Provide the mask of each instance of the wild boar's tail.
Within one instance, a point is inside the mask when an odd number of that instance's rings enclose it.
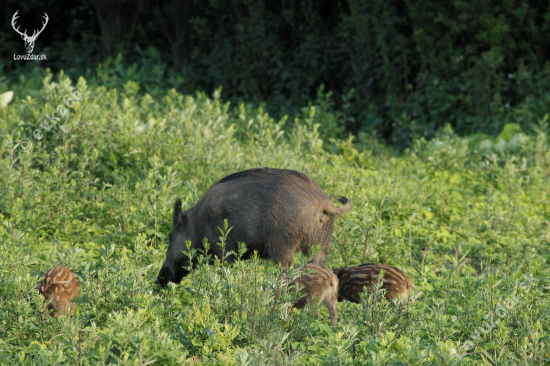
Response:
[[[351,201],[347,198],[342,196],[338,196],[337,200],[344,205],[338,208],[337,208],[333,206],[324,210],[325,214],[333,216],[336,215],[340,215],[351,210],[352,206]]]

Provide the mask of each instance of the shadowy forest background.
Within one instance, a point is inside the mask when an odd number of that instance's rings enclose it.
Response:
[[[525,131],[546,113],[550,100],[550,7],[549,1],[484,0],[468,1],[389,0],[249,1],[245,0],[175,1],[132,0],[24,1],[6,0],[2,4],[0,35],[0,78],[16,80],[36,66],[54,71],[64,70],[71,78],[95,76],[98,67],[136,80],[145,93],[172,87],[187,94],[200,90],[210,93],[222,85],[224,100],[261,105],[275,117],[300,115],[313,103],[326,113],[320,130],[325,137],[345,138],[350,132],[356,135],[359,141],[374,134],[400,149],[419,136],[430,138],[443,126],[450,124],[456,133],[497,135],[506,123],[514,123]],[[25,54],[21,37],[9,26],[16,9],[21,14],[18,23],[24,29],[39,28],[44,11],[50,16],[49,24],[37,40],[34,54],[46,54],[49,60],[40,62],[13,61],[13,54]]]

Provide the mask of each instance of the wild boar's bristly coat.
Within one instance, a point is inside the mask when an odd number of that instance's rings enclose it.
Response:
[[[385,270],[382,279],[382,284],[381,288],[386,290],[386,298],[389,300],[393,299],[400,294],[404,297],[408,297],[414,285],[404,272],[397,268],[385,265],[367,263],[365,264],[357,265],[339,268],[334,268],[333,271],[339,278],[339,284],[338,301],[347,300],[351,302],[359,303],[360,299],[359,294],[363,292],[365,287],[369,293],[373,291],[372,284],[378,282],[377,278],[381,270]]]
[[[321,247],[312,262],[318,264],[324,264],[330,248],[330,242],[334,228],[335,217],[351,209],[351,202],[345,197],[337,198],[343,205],[337,209],[328,197],[316,183],[306,175],[297,171],[266,168],[257,168],[231,174],[210,187],[194,206],[182,212],[182,201],[177,199],[174,209],[172,231],[165,261],[159,273],[156,283],[164,286],[168,282],[179,282],[189,272],[181,267],[188,266],[188,257],[181,251],[186,251],[185,242],[190,240],[193,249],[202,248],[203,238],[207,238],[213,254],[221,259],[222,251],[218,244],[220,233],[219,228],[223,227],[224,218],[228,220],[231,230],[227,238],[225,253],[231,251],[238,252],[238,242],[246,243],[248,256],[257,250],[261,257],[270,258],[284,266],[293,263],[294,253],[299,249],[306,255],[310,255],[311,249],[318,245]],[[224,260],[234,261],[234,257],[230,256]]]
[[[320,303],[324,303],[329,313],[332,327],[335,329],[337,322],[337,305],[338,301],[337,297],[339,284],[338,278],[331,270],[326,267],[309,263],[304,266],[304,270],[308,272],[303,274],[298,280],[299,284],[303,286],[302,292],[305,296],[295,303],[294,305],[297,309],[301,309],[306,305],[313,306],[313,299],[317,298]]]
[[[69,301],[81,295],[81,290],[78,279],[74,273],[68,268],[61,266],[56,266],[45,273],[43,278],[38,285],[38,290],[44,297],[45,301],[51,300],[46,309],[52,316],[57,317],[62,315],[69,310],[70,314],[73,316],[77,305]]]

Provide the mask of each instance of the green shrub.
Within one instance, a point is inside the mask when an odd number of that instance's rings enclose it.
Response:
[[[343,138],[349,133],[374,132],[401,150],[420,137],[432,137],[449,123],[459,135],[482,133],[496,136],[507,123],[516,123],[525,131],[548,112],[550,76],[550,7],[546,1],[448,1],[444,2],[399,0],[295,1],[177,1],[161,2],[149,0],[77,1],[64,0],[45,4],[33,0],[22,6],[8,1],[0,15],[4,25],[8,24],[16,10],[20,10],[19,23],[30,30],[39,23],[42,12],[50,13],[50,24],[37,40],[35,54],[47,54],[47,62],[41,64],[56,71],[65,70],[74,78],[84,75],[90,80],[98,62],[103,62],[101,72],[110,76],[103,83],[117,82],[117,78],[130,77],[152,96],[170,86],[188,94],[198,90],[211,92],[221,85],[228,100],[265,105],[266,110],[278,119],[287,114],[298,115],[309,102],[333,113],[320,120],[324,136]],[[9,26],[0,31],[0,50],[6,55],[23,53],[22,39]],[[16,80],[35,65],[7,59],[0,62],[1,79]],[[124,54],[123,60],[114,56]]]
[[[498,152],[485,148],[486,136],[458,137],[449,126],[430,140],[419,138],[399,155],[363,133],[360,146],[352,139],[325,141],[321,136],[323,120],[329,119],[321,104],[314,104],[286,127],[285,118],[277,122],[261,108],[224,103],[217,92],[212,98],[204,94],[183,95],[170,88],[154,96],[139,93],[140,84],[127,81],[120,90],[105,86],[120,81],[79,79],[75,84],[64,74],[35,75],[0,112],[0,364],[67,364],[310,365],[449,364],[458,365],[509,364],[546,364],[550,361],[549,296],[550,193],[549,188],[550,156],[546,120],[541,120],[535,131],[521,129],[525,137],[520,148]],[[416,285],[415,303],[376,302],[367,296],[362,304],[340,303],[338,332],[332,332],[325,309],[289,310],[297,289],[288,283],[299,274],[294,269],[283,272],[269,261],[256,258],[229,265],[201,257],[201,264],[181,283],[162,290],[153,284],[165,254],[174,199],[181,197],[186,207],[192,206],[212,183],[232,172],[259,166],[294,169],[307,173],[332,197],[340,194],[352,199],[354,209],[338,220],[328,263],[330,267],[370,262],[394,265],[406,271]],[[83,289],[74,318],[48,318],[42,310],[42,300],[35,287],[40,275],[59,262],[75,270]],[[46,116],[64,105],[67,111],[54,125]],[[501,133],[507,144],[519,133],[513,125]],[[308,259],[297,255],[297,264]],[[40,140],[32,133],[40,128]]]

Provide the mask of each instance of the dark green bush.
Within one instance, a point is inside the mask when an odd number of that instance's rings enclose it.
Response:
[[[506,123],[517,123],[524,129],[548,112],[550,81],[550,10],[548,2],[507,0],[458,1],[358,0],[313,2],[300,0],[276,1],[249,1],[239,0],[158,2],[150,0],[76,2],[29,2],[24,6],[10,0],[3,7],[0,19],[7,25],[16,9],[21,9],[21,21],[31,29],[44,10],[51,16],[48,28],[38,39],[36,53],[46,52],[49,61],[40,64],[56,70],[63,68],[74,77],[88,73],[107,56],[122,52],[124,66],[136,63],[149,72],[140,75],[157,85],[171,85],[186,93],[202,90],[210,92],[222,85],[227,100],[264,103],[271,115],[300,114],[300,108],[318,97],[320,86],[332,94],[331,102],[325,105],[345,116],[332,123],[327,133],[343,137],[345,133],[376,132],[397,147],[405,147],[415,137],[433,137],[436,131],[449,123],[458,134],[485,133],[496,135]],[[21,39],[11,28],[7,27],[0,32],[0,50],[7,55],[24,52]],[[5,70],[18,70],[19,64],[9,58],[1,60]],[[146,88],[148,83],[139,80],[140,85]],[[518,114],[517,107],[526,112]]]

